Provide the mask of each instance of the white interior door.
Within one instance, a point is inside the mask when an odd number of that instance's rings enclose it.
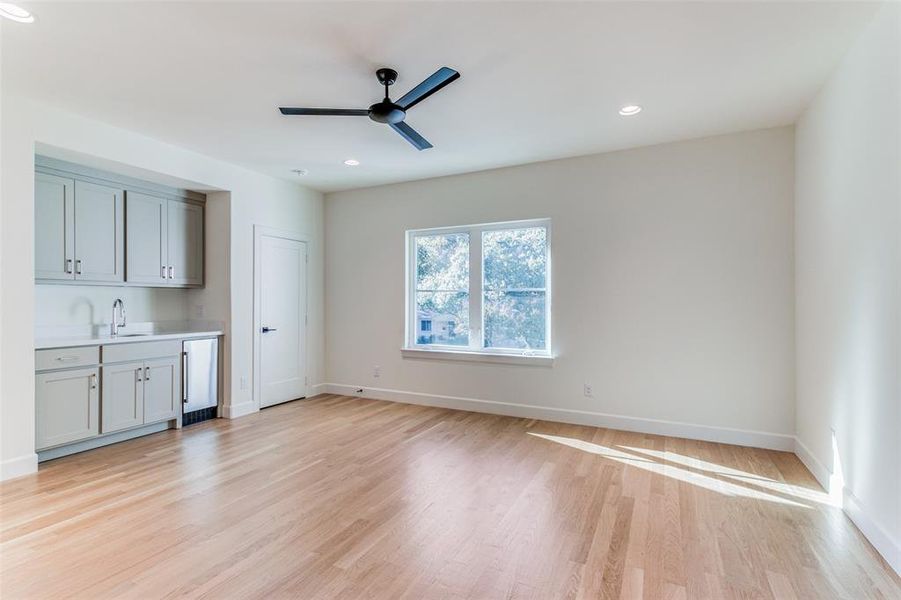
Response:
[[[306,281],[307,249],[305,241],[265,233],[260,235],[257,247],[259,253],[256,274],[259,293],[259,348],[260,406],[264,407],[304,397],[306,393],[306,358],[305,354],[306,312]]]

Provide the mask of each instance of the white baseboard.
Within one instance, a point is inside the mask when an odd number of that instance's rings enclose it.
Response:
[[[878,523],[870,518],[867,511],[858,498],[846,487],[843,490],[843,510],[864,536],[882,556],[894,571],[901,577],[901,541],[895,538]]]
[[[868,516],[868,512],[858,499],[846,486],[841,489],[842,509],[860,531],[883,557],[895,572],[901,575],[901,543],[879,524]],[[800,439],[796,439],[795,453],[802,462],[826,491],[830,492],[831,469],[825,467],[803,443]]]
[[[802,440],[796,438],[794,452],[811,473],[821,486],[828,492],[830,487],[830,482],[831,470],[825,467],[801,441]]]
[[[311,397],[322,394],[329,393],[327,389],[328,384],[323,383],[319,384],[315,384],[310,387],[310,393],[308,397]]]
[[[780,434],[710,426],[576,410],[432,394],[331,383],[323,384],[327,393],[365,397],[365,398],[494,414],[616,429],[638,432],[786,451],[795,451],[795,439],[793,435]],[[362,388],[363,393],[356,392]]]
[[[38,470],[38,457],[36,453],[32,453],[3,461],[0,465],[0,481],[34,473]]]
[[[233,419],[248,415],[258,410],[252,401],[247,401],[239,404],[223,405],[220,410],[221,416],[222,418]]]

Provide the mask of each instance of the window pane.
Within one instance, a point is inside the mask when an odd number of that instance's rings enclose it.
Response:
[[[420,292],[416,296],[416,321],[417,327],[415,340],[417,344],[429,344],[463,346],[469,346],[469,292]]]
[[[469,291],[469,235],[465,233],[452,234],[419,236],[415,238],[417,257],[416,290],[437,291]]]
[[[547,249],[547,232],[545,227],[532,227],[528,228],[501,230],[484,232],[482,237],[484,274],[483,273],[484,290],[546,289]]]
[[[546,299],[544,291],[489,291],[484,293],[484,303],[483,307],[485,331],[484,344],[486,348],[535,349],[544,350],[546,346]]]
[[[416,250],[416,322],[415,343],[422,344],[469,346],[469,233],[449,234],[416,236],[415,240]]]

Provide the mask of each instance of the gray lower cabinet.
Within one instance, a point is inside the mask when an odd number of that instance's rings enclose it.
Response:
[[[36,373],[36,446],[37,450],[81,440],[99,435],[99,400],[98,367]]]
[[[177,418],[181,407],[181,362],[179,356],[134,361],[102,366],[103,385],[101,433],[108,433],[165,420]]]
[[[143,418],[145,423],[177,418],[182,403],[180,371],[181,367],[181,361],[179,357],[169,357],[144,361],[144,379]]]
[[[36,450],[58,452],[60,447],[122,431],[178,419],[182,409],[182,340],[160,340],[146,342],[35,350],[36,432]]]
[[[144,423],[144,361],[139,361],[111,365],[103,365],[102,370],[103,382],[101,433],[108,433],[141,425]]]

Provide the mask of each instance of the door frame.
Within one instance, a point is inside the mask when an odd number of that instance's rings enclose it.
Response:
[[[310,240],[309,236],[297,232],[255,224],[253,228],[254,249],[253,258],[253,355],[252,392],[252,400],[255,411],[261,409],[261,330],[262,326],[261,303],[262,298],[261,281],[262,271],[261,267],[262,243],[263,237],[274,237],[303,243],[306,247],[306,265],[304,271],[304,355],[303,374],[305,382],[304,391],[305,396],[309,395],[308,365],[309,361],[309,329],[308,324],[309,302],[309,262]]]

